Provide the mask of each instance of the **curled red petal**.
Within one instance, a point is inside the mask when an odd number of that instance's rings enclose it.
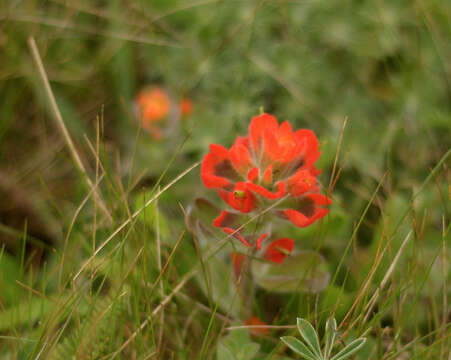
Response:
[[[312,216],[308,217],[300,212],[292,209],[288,209],[284,211],[284,213],[287,217],[295,226],[300,227],[305,227],[309,226],[315,222],[317,220],[327,215],[327,214],[329,210],[328,209],[320,208],[316,208]]]
[[[299,227],[307,227],[319,219],[327,215],[328,211],[327,206],[332,203],[332,200],[321,194],[315,193],[290,199],[285,203],[286,209],[276,212],[276,214],[291,221],[295,225]]]
[[[278,264],[282,263],[285,258],[292,252],[294,245],[294,240],[289,238],[281,238],[274,241],[270,244],[266,250],[265,254],[265,258],[270,261]]]
[[[234,227],[239,220],[239,215],[225,210],[223,210],[220,214],[213,222],[213,226],[218,227]]]
[[[246,241],[246,239],[236,230],[228,227],[224,227],[222,228],[223,232],[224,232],[230,235],[232,235],[245,245],[245,246],[249,247],[253,247],[250,243]]]
[[[285,193],[285,184],[281,181],[276,184],[277,188],[277,191],[273,193],[268,190],[262,186],[257,184],[249,183],[247,183],[247,188],[252,191],[253,191],[258,194],[269,199],[277,199],[282,197]]]
[[[311,194],[306,197],[310,199],[317,205],[324,206],[330,205],[332,204],[332,200],[324,195],[317,193],[315,194]]]
[[[269,234],[267,233],[263,233],[265,234],[260,235],[258,239],[257,238],[256,246],[258,250],[261,250],[261,245],[263,241],[266,237],[268,237]]]
[[[221,227],[221,226],[226,218],[228,213],[227,211],[223,210],[220,214],[215,220],[214,218],[213,225],[216,227]]]

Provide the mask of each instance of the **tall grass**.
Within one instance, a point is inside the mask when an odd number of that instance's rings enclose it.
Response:
[[[296,334],[296,317],[307,318],[321,335],[328,318],[337,318],[339,334],[336,349],[363,335],[368,340],[354,359],[451,359],[449,290],[451,82],[450,4],[445,0],[381,1],[200,0],[102,1],[0,1],[0,94],[3,99],[0,114],[0,359],[284,359],[296,357],[278,338]],[[184,221],[196,197],[206,196],[221,208],[221,200],[202,186],[198,167],[211,142],[230,146],[236,136],[245,134],[249,121],[262,108],[297,127],[313,129],[321,141],[320,180],[334,201],[327,218],[309,228],[288,230],[299,249],[320,252],[331,279],[325,289],[311,293],[301,286],[294,291],[282,293],[254,285],[245,292],[235,282],[228,254],[239,246],[232,236],[197,238]],[[138,122],[132,103],[137,92],[150,83],[164,87],[175,101],[188,95],[194,102],[194,113],[184,121],[173,114],[164,126],[170,130],[162,141],[154,141]],[[245,321],[255,315],[268,325],[263,333]],[[241,275],[250,280],[250,268]]]

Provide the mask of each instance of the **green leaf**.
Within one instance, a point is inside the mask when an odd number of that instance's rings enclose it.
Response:
[[[316,332],[312,325],[306,320],[301,318],[297,318],[297,326],[300,333],[303,339],[318,358],[318,359],[322,359],[322,355],[318,337]]]
[[[237,289],[235,283],[232,278],[233,274],[231,264],[224,259],[223,258],[222,253],[218,253],[216,257],[212,257],[205,262],[207,277],[205,277],[201,271],[195,277],[206,297],[211,297],[215,304],[218,303],[221,310],[225,312],[229,312],[234,315],[238,316],[241,306],[243,306],[241,298],[236,296]]]
[[[328,359],[332,350],[335,339],[337,324],[335,318],[331,319],[328,319],[326,323],[325,330],[325,346],[324,355],[325,359]]]
[[[332,360],[341,360],[345,359],[356,352],[365,344],[366,340],[366,338],[358,338],[349,344],[331,359]]]
[[[324,289],[328,284],[330,279],[330,275],[326,268],[326,264],[323,257],[315,251],[295,251],[280,264],[276,264],[258,261],[254,261],[252,265],[252,270],[256,283],[261,287],[274,292],[287,292],[304,291],[316,293]]]
[[[230,349],[224,344],[220,343],[217,348],[216,355],[216,359],[219,360],[231,360],[231,359],[235,360],[236,358],[233,353],[231,349]]]
[[[217,236],[218,232],[212,225],[213,221],[220,213],[220,209],[208,200],[201,198],[197,198],[194,202],[187,210],[187,214],[185,219],[187,228],[195,234],[199,241],[201,246],[211,244],[211,241]]]
[[[206,223],[210,225],[216,217],[220,214],[221,210],[211,202],[208,200],[204,198],[196,198],[195,201],[194,205],[197,212],[196,213],[198,217],[201,221]]]
[[[284,336],[286,337],[281,337],[281,340],[292,350],[303,357],[308,360],[318,360],[318,358],[300,341],[294,337],[290,336]]]
[[[221,339],[218,345],[216,353],[216,360],[249,360],[254,359],[258,352],[260,347],[259,343],[252,342],[247,331],[242,329],[232,331],[228,336]]]
[[[243,346],[241,350],[238,354],[240,354],[241,358],[241,359],[245,360],[248,359],[252,359],[258,352],[260,347],[261,346],[257,343],[252,342],[254,343],[249,343]]]

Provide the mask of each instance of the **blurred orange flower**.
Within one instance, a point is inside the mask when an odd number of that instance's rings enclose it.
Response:
[[[137,101],[139,108],[143,121],[147,122],[151,122],[158,121],[162,119],[169,114],[170,106],[170,101],[168,96],[166,92],[162,89],[158,87],[151,87],[140,92],[137,97]]]
[[[158,139],[162,137],[161,130],[152,124],[163,119],[169,114],[170,108],[170,99],[166,92],[162,88],[154,86],[146,88],[139,92],[136,98],[136,102],[140,119],[141,119],[143,128],[150,132],[155,139]]]
[[[249,331],[254,335],[266,335],[269,333],[269,329],[267,327],[263,327],[264,326],[269,325],[264,322],[260,320],[257,316],[252,316],[245,321],[245,325],[248,326],[263,326],[261,327],[255,328],[250,328]]]
[[[180,111],[182,116],[185,117],[189,116],[193,111],[193,103],[190,99],[186,98],[183,98],[180,104]]]

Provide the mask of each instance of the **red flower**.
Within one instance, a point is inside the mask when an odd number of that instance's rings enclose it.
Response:
[[[288,220],[298,227],[306,227],[327,214],[331,200],[319,194],[320,188],[317,179],[318,172],[314,165],[320,154],[318,150],[318,140],[312,131],[304,129],[293,131],[289,123],[285,122],[280,125],[274,116],[267,114],[263,114],[253,118],[249,126],[249,136],[243,137],[238,137],[230,149],[213,143],[210,147],[210,151],[203,160],[201,171],[201,177],[206,187],[216,189],[223,200],[232,208],[243,213],[247,213],[267,207],[273,202],[285,197],[288,201],[282,201],[280,205],[274,208],[274,213],[280,217]]]
[[[204,158],[201,169],[201,176],[205,186],[216,190],[221,198],[230,206],[231,210],[223,210],[213,222],[214,226],[220,229],[225,233],[235,238],[247,247],[256,247],[256,251],[262,251],[263,244],[270,236],[271,215],[287,220],[298,227],[307,227],[327,214],[331,200],[319,193],[320,187],[317,178],[320,172],[315,167],[315,163],[319,156],[318,140],[312,131],[304,129],[293,131],[289,123],[285,122],[280,125],[273,115],[263,114],[253,118],[249,126],[249,136],[238,137],[230,149],[216,144],[210,144],[210,151]],[[269,243],[263,253],[263,258],[279,265],[293,250],[295,240],[287,238],[279,238]],[[246,228],[242,226],[255,216],[253,215],[271,206],[271,210],[265,212],[264,218],[259,217],[259,225]],[[244,255],[238,256],[235,252],[232,258],[236,276],[241,270]]]

